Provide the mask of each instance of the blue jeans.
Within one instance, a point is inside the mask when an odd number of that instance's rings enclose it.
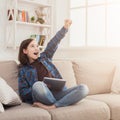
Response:
[[[32,89],[32,94],[34,102],[40,102],[46,105],[53,105],[53,104],[57,107],[61,107],[70,105],[74,104],[83,99],[83,98],[87,96],[89,91],[87,86],[83,84],[67,89],[64,89],[58,92],[59,91],[51,91],[44,82],[43,82],[37,81],[39,82],[34,83]]]

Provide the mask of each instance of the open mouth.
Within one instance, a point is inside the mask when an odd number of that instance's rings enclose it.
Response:
[[[36,52],[35,51],[34,55],[38,55],[40,53]]]

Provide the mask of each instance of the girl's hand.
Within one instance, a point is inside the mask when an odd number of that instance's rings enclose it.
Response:
[[[72,22],[72,20],[68,19],[66,19],[64,23],[64,27],[67,29],[71,26]]]

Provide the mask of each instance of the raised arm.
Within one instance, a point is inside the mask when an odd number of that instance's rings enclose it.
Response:
[[[44,52],[41,53],[41,57],[42,55],[48,57],[46,58],[52,59],[53,56],[58,47],[59,44],[62,39],[62,37],[63,39],[65,35],[68,30],[68,29],[72,23],[72,21],[70,20],[65,20],[64,26],[59,30],[56,34],[50,41],[47,45],[46,50],[45,48]]]

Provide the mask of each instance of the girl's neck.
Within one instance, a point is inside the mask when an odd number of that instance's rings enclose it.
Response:
[[[29,63],[31,64],[36,60],[31,59],[29,59]]]
[[[30,65],[31,64],[33,63],[38,59],[34,60],[32,59],[31,61],[29,60]]]

